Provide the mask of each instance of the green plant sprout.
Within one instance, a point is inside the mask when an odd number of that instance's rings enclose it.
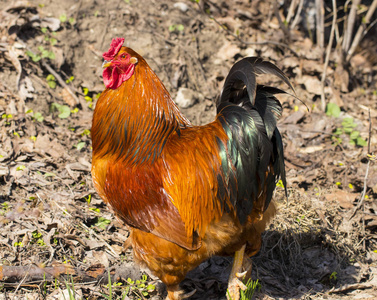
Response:
[[[283,180],[279,180],[276,184],[276,187],[280,187],[284,189],[284,185],[282,181]]]
[[[37,231],[33,231],[32,234],[32,238],[34,239],[30,242],[34,244],[35,243],[41,246],[45,246],[46,245],[44,241],[43,240],[42,235],[41,233]]]
[[[85,101],[88,103],[88,107],[91,108],[93,107],[93,96],[92,98],[89,94],[90,92],[88,88],[84,87],[82,87],[82,89],[84,96]],[[95,97],[97,97],[98,94],[97,93]],[[92,92],[91,94],[93,94]]]
[[[80,141],[82,142],[78,142],[75,146],[79,152],[86,144],[87,143]]]
[[[16,247],[23,247],[23,243],[21,242],[15,242],[14,245]]]
[[[135,281],[130,278],[127,279],[126,283],[127,285],[125,289],[126,294],[127,294],[132,291],[135,295],[140,294],[144,297],[148,296],[150,292],[154,291],[155,289],[155,285],[146,285],[147,277],[144,273],[141,279]]]
[[[69,300],[74,300],[76,299],[75,294],[74,286],[73,277],[71,274],[70,277],[71,281],[69,285],[68,281],[64,280],[65,282],[66,288],[68,292],[69,296]],[[70,285],[71,283],[71,287]]]
[[[100,213],[100,209],[99,208],[91,207],[88,209],[94,212],[99,213]]]
[[[331,280],[332,280],[336,281],[337,279],[337,272],[335,271],[333,272],[332,272],[329,278]]]
[[[67,21],[67,17],[66,14],[63,14],[59,16],[59,20],[63,23]]]
[[[34,121],[43,122],[44,118],[40,112],[36,112],[32,117],[32,118]]]
[[[3,216],[9,211],[9,203],[7,202],[5,202],[1,204],[0,215]]]
[[[55,89],[56,87],[56,81],[55,77],[51,74],[49,74],[46,78],[46,80],[50,88]]]
[[[91,201],[91,199],[92,195],[90,194],[89,193],[88,197],[84,197],[88,205],[90,205]]]
[[[184,31],[184,25],[180,24],[174,24],[170,25],[168,29],[170,32],[174,32],[176,31],[180,32]]]
[[[89,129],[85,129],[81,134],[81,136],[85,136],[85,135],[89,136],[91,132]]]
[[[260,284],[258,279],[255,281],[248,279],[247,283],[246,284],[246,290],[243,291],[242,289],[240,292],[240,300],[251,300],[256,290],[259,292],[261,288],[261,284]],[[227,294],[230,299],[231,299],[231,294],[230,296],[229,290],[227,290]]]
[[[21,171],[25,169],[26,167],[23,165],[21,165],[17,167],[16,170],[17,171]]]
[[[74,76],[70,76],[69,79],[66,80],[66,83],[70,83],[74,80]]]
[[[105,230],[107,226],[111,223],[111,220],[109,220],[103,217],[99,217],[96,223],[95,222],[95,226],[96,226],[104,230]]]
[[[336,118],[340,116],[340,112],[341,112],[340,108],[337,104],[333,103],[328,103],[326,107],[326,115],[336,117]]]
[[[10,121],[13,117],[13,115],[11,114],[7,114],[5,112],[2,116],[2,119],[5,119],[5,125],[10,125]]]
[[[55,55],[53,51],[45,49],[43,46],[38,46],[38,49],[40,53],[42,59],[43,58],[48,58],[52,60],[55,59]]]
[[[66,105],[61,105],[55,102],[51,104],[51,109],[52,111],[57,110],[59,111],[59,113],[58,117],[62,119],[68,118],[70,116],[71,112],[70,108]]]
[[[357,125],[351,117],[347,117],[342,119],[341,127],[336,128],[336,129],[333,133],[332,139],[336,145],[340,145],[342,142],[340,135],[344,133],[349,135],[350,139],[349,143],[356,146],[363,147],[367,145],[367,141],[360,136],[360,132],[354,129]],[[334,103],[328,103],[326,107],[326,113],[328,116],[339,117],[340,115],[340,109],[338,105]]]

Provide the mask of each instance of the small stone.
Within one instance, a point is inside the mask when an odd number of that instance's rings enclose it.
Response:
[[[198,100],[197,92],[194,91],[190,89],[181,87],[178,91],[175,101],[177,105],[181,108],[188,108],[193,106]]]
[[[176,8],[177,8],[183,12],[187,12],[189,8],[188,5],[182,2],[178,2],[173,5],[175,9]]]

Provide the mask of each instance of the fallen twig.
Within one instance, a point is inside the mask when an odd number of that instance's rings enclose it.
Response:
[[[62,279],[68,275],[72,276],[73,281],[82,283],[103,281],[107,282],[108,274],[105,267],[99,264],[91,267],[85,270],[80,269],[67,264],[52,264],[52,266],[47,267],[34,265],[24,266],[0,266],[0,281],[6,283],[4,284],[17,286],[17,290],[21,286],[28,285],[32,283],[36,284],[45,281],[52,281],[56,279]]]
[[[57,80],[62,87],[66,89],[73,98],[75,100],[76,104],[80,104],[80,100],[79,99],[61,77],[53,68],[42,59],[41,60],[42,64]]]
[[[360,283],[345,285],[338,288],[332,288],[330,291],[329,289],[329,293],[340,293],[351,290],[367,289],[372,288],[375,286],[372,282],[363,282],[365,283]]]

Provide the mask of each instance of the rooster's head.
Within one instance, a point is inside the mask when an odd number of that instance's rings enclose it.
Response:
[[[103,53],[103,57],[105,60],[103,64],[103,77],[104,83],[107,88],[116,89],[125,81],[129,79],[133,75],[135,67],[138,61],[138,58],[129,53],[128,48],[122,46],[125,38],[114,38],[111,43],[109,50],[107,52]]]

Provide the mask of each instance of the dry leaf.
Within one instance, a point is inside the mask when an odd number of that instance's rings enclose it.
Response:
[[[298,148],[298,151],[302,153],[308,154],[316,152],[321,151],[325,148],[325,145],[324,144],[320,144],[322,145],[311,146],[303,148]]]
[[[49,28],[52,31],[57,31],[60,27],[60,20],[56,18],[48,17],[46,17],[41,20],[40,25],[42,28],[45,27]]]
[[[92,265],[88,268],[85,271],[85,273],[94,278],[96,278],[101,275],[105,273],[106,269],[102,264],[95,264],[93,265]]]
[[[67,164],[66,167],[67,168],[71,169],[69,170],[80,171],[88,171],[86,172],[90,171],[90,167],[88,166],[86,166],[78,162],[74,162],[74,163]]]
[[[218,54],[220,54],[222,60],[227,60],[231,59],[237,54],[240,52],[240,48],[238,46],[231,43],[224,43],[224,44],[219,50]]]
[[[335,71],[334,76],[334,86],[340,87],[340,91],[343,92],[348,92],[349,78],[349,74],[342,66],[342,64],[338,64]]]
[[[321,88],[321,84],[320,80],[315,77],[306,75],[304,75],[299,82],[304,84],[306,89],[308,92],[313,94],[320,95],[322,90]]]
[[[21,98],[21,99],[26,100],[26,98],[30,98],[31,100],[34,96],[33,93],[34,92],[34,88],[32,83],[29,77],[25,77],[20,80],[19,90],[19,94]]]
[[[335,192],[330,194],[326,194],[325,197],[327,201],[338,201],[340,206],[347,209],[353,208],[354,205],[353,204],[354,200],[359,196],[357,193],[351,193],[341,190]]]
[[[61,92],[61,97],[63,98],[64,102],[68,104],[69,106],[74,107],[76,105],[76,101],[68,90],[67,86],[66,88],[64,88]]]
[[[282,123],[287,124],[296,124],[305,116],[305,112],[301,111],[303,110],[299,110],[295,112],[288,115],[282,122]]]
[[[65,60],[64,56],[63,49],[56,47],[52,47],[52,51],[53,51],[55,55],[55,59],[50,62],[53,63],[56,68],[56,69],[60,69],[63,64],[64,64]]]
[[[42,136],[38,136],[35,144],[35,148],[43,153],[47,153],[48,154],[54,158],[58,158],[63,156],[64,153],[66,153],[66,149],[55,139],[51,142],[50,139],[48,135],[44,135]]]
[[[6,166],[0,166],[0,178],[4,176],[8,176],[9,172],[9,168]]]
[[[109,260],[107,255],[106,252],[102,251],[93,251],[93,255],[97,260],[98,261],[103,265],[106,267],[110,266],[109,265]]]

